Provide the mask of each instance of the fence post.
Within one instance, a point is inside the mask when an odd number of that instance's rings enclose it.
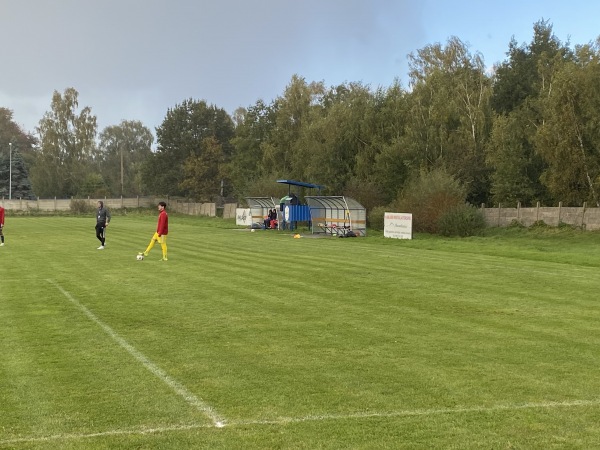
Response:
[[[521,201],[517,202],[517,221],[520,221],[521,219]]]
[[[561,223],[561,215],[562,205],[562,201],[559,202],[558,211],[558,225],[562,224]]]
[[[499,203],[498,206],[498,211],[497,226],[500,227],[501,211],[501,203]]]
[[[539,215],[540,203],[539,200],[536,204],[536,222],[540,221],[539,220]]]
[[[587,202],[585,202],[583,203],[582,220],[582,229],[586,229],[586,225],[587,225],[585,221],[585,214],[587,207]]]

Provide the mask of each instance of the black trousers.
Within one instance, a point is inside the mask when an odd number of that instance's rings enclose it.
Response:
[[[105,240],[104,231],[105,228],[103,223],[97,223],[95,228],[96,230],[96,236],[103,246],[105,244]]]

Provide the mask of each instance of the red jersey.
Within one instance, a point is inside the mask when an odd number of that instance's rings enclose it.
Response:
[[[5,210],[4,208],[0,206],[0,225],[4,225],[5,214]]]
[[[168,235],[168,216],[166,210],[162,210],[159,214],[158,220],[157,231],[158,235],[160,236],[164,235]]]

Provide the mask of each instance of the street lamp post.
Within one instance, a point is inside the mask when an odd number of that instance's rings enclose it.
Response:
[[[13,199],[12,198],[12,142],[10,142],[9,145],[9,200]]]
[[[118,142],[117,145],[120,150],[120,161],[121,181],[121,196],[123,196],[124,184],[124,178],[123,171],[124,173],[123,156],[123,151],[122,146],[119,146]]]

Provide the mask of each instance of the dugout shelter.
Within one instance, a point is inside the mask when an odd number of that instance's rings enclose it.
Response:
[[[354,199],[344,196],[307,196],[306,199],[310,211],[311,219],[311,230],[313,234],[323,234],[341,237],[352,236],[366,236],[367,231],[366,226],[366,208]]]
[[[273,209],[277,210],[279,209],[279,205],[275,203],[274,199],[270,197],[246,197],[246,201],[248,204],[252,218],[252,228],[263,228],[265,218],[268,214],[269,210]]]

